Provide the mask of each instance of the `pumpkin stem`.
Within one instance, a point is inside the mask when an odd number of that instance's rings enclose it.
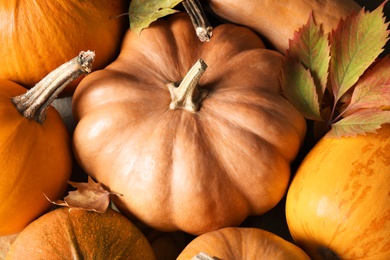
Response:
[[[178,87],[173,83],[168,84],[168,87],[171,94],[172,101],[170,104],[170,109],[183,109],[193,113],[198,112],[201,101],[207,96],[209,91],[198,87],[198,83],[201,77],[207,68],[207,64],[200,58],[192,67],[188,72]]]
[[[23,94],[12,98],[12,101],[21,114],[28,119],[32,119],[41,124],[44,122],[48,107],[54,100],[64,89],[71,82],[83,74],[87,74],[91,72],[93,62],[96,54],[92,51],[81,51],[78,56],[60,66],[51,72],[33,87]]]
[[[211,256],[203,252],[201,252],[199,253],[190,260],[220,260],[222,259],[212,256]]]
[[[208,42],[212,36],[212,32],[213,28],[210,25],[199,0],[184,0],[182,3],[186,11],[189,15],[194,26],[196,33],[198,37],[201,42]]]

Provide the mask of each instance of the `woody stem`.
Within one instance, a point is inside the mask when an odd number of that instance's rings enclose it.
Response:
[[[87,74],[91,72],[93,62],[96,54],[92,51],[81,51],[78,56],[60,66],[51,72],[33,87],[23,94],[12,98],[12,101],[21,114],[28,119],[32,119],[41,124],[44,122],[48,107],[54,100],[64,89],[67,85],[83,74]]]

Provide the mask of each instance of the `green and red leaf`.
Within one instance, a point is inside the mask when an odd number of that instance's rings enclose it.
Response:
[[[388,24],[383,14],[385,2],[371,12],[367,12],[363,9],[357,13],[353,13],[344,20],[340,20],[339,26],[330,33],[329,38],[325,37],[319,26],[315,24],[311,16],[307,23],[295,33],[286,54],[282,75],[282,89],[284,94],[300,111],[307,119],[327,122],[332,125],[328,136],[353,136],[370,132],[375,132],[383,124],[390,123],[390,57],[385,57],[378,62],[374,63],[382,51],[389,37]]]
[[[320,106],[318,101],[319,99],[317,94],[316,87],[313,77],[311,75],[310,70],[305,69],[305,67],[299,62],[294,59],[290,58],[286,58],[283,69],[282,82],[282,90],[285,97],[308,119],[322,121]]]
[[[325,35],[320,25],[316,25],[313,18],[311,14],[306,25],[300,28],[299,31],[295,32],[294,37],[289,43],[289,48],[286,52],[286,57],[300,61],[307,70],[309,70],[314,81],[317,90],[317,94],[319,98],[318,102],[321,103],[323,94],[324,94],[326,88],[330,58],[330,49],[327,35]]]
[[[340,22],[336,30],[332,31],[330,38],[331,53],[330,72],[330,81],[335,99],[336,103],[343,94],[347,92],[358,80],[359,78],[375,60],[383,50],[388,38],[389,33],[387,29],[388,25],[383,14],[384,3],[371,12],[367,12],[363,9],[357,14],[352,14],[344,21]]]
[[[356,136],[358,134],[372,133],[376,133],[376,130],[380,128],[382,124],[390,123],[390,110],[382,110],[378,108],[374,108],[370,109],[365,109],[357,111],[349,116],[344,118],[333,124],[331,130],[327,133],[326,137]]]
[[[390,57],[388,56],[379,61],[372,69],[368,70],[358,82],[353,92],[349,106],[346,108],[344,117],[360,109],[375,108],[390,107]]]

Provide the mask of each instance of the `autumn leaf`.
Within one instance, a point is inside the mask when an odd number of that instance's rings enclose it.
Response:
[[[107,209],[110,203],[110,195],[116,195],[121,196],[120,194],[112,192],[106,191],[101,184],[96,182],[88,175],[88,182],[86,183],[70,182],[68,183],[77,189],[74,191],[70,191],[68,195],[63,200],[53,201],[51,200],[45,195],[48,200],[52,203],[59,206],[66,206],[72,208],[76,208],[85,210],[90,211],[94,211],[100,213],[104,213]]]
[[[344,20],[340,20],[339,25],[326,38],[318,25],[316,25],[311,16],[306,24],[295,33],[286,52],[281,79],[283,93],[298,109],[307,119],[327,122],[332,127],[327,135],[332,137],[353,136],[370,132],[375,133],[383,124],[390,123],[390,56],[375,62],[387,42],[389,34],[388,27],[383,12],[385,2],[372,12],[367,12],[363,9],[357,13],[353,13]]]
[[[303,65],[299,62],[292,58],[286,57],[284,63],[282,79],[282,88],[283,94],[307,119],[314,120],[322,121],[321,113],[316,88],[313,77],[311,75],[310,71],[305,69]]]
[[[376,130],[380,128],[382,124],[390,123],[390,110],[382,110],[378,108],[373,108],[371,109],[366,109],[360,110],[340,120],[333,124],[331,130],[327,133],[326,137],[356,136],[358,134],[372,133],[376,133]]]
[[[184,0],[132,0],[129,7],[130,27],[133,30],[138,34],[140,34],[142,30],[148,27],[153,22],[162,17],[178,12],[179,11],[172,9]]]
[[[388,23],[385,23],[385,18],[383,12],[384,3],[371,12],[367,12],[363,9],[357,14],[352,14],[344,21],[340,22],[337,28],[333,30],[330,36],[331,55],[330,70],[330,79],[333,93],[337,102],[343,94],[347,92],[357,81],[364,72],[375,60],[383,50],[388,38],[388,30],[387,32]]]
[[[330,58],[330,49],[327,35],[325,35],[320,25],[316,25],[311,14],[306,25],[300,28],[294,35],[293,39],[289,41],[289,48],[286,52],[287,59],[292,58],[301,62],[304,67],[309,70],[314,81],[318,97],[318,102],[321,103],[323,94],[324,94],[326,88]]]
[[[357,110],[369,108],[373,108],[390,107],[390,57],[388,56],[380,60],[372,69],[368,70],[358,82],[352,94],[351,100],[348,106],[344,112],[344,116],[347,116]]]

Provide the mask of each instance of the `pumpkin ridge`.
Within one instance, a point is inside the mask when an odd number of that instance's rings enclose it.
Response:
[[[247,126],[249,125],[243,122],[239,122],[234,119],[238,118],[234,116],[233,117],[231,113],[227,112],[223,114],[221,113],[221,109],[216,110],[209,107],[210,111],[206,111],[208,112],[213,111],[217,120],[222,120],[221,116],[225,125],[231,125],[227,128],[233,128],[233,127],[237,129],[241,132],[249,132],[255,138],[252,138],[258,140],[258,143],[266,143],[268,148],[273,150],[285,159],[291,161],[290,156],[286,156],[285,151],[276,143],[280,140],[272,140],[272,141],[268,138],[266,138],[267,134],[262,133],[264,132],[259,132],[253,127]],[[262,108],[261,112],[265,111],[269,116],[266,117],[272,118],[275,112],[268,109],[260,104],[246,103],[248,107],[252,110],[257,114],[260,109],[256,108],[257,107]],[[240,103],[245,103],[245,102],[226,100],[221,100],[221,103],[227,103],[240,105]],[[282,113],[278,113],[278,117]],[[277,149],[273,148],[277,146]],[[223,115],[229,116],[227,117]]]
[[[71,209],[69,208],[67,213],[65,214],[61,214],[60,217],[63,224],[66,228],[66,234],[68,235],[68,239],[70,248],[70,254],[72,257],[72,259],[84,259],[84,257],[81,249],[80,244],[78,237],[75,232],[75,228],[77,228],[77,222],[75,226],[75,224],[72,217],[70,213],[71,210],[78,210],[76,209]],[[68,223],[70,224],[68,226],[67,222]]]
[[[210,149],[216,151],[213,153],[220,155],[218,160],[221,165],[225,165],[223,168],[226,174],[233,183],[235,183],[234,189],[241,192],[238,194],[242,195],[242,198],[246,198],[246,200],[241,200],[245,203],[247,211],[253,214],[261,214],[265,212],[265,208],[260,209],[253,206],[258,204],[257,202],[261,197],[251,195],[252,190],[245,188],[249,185],[253,187],[254,183],[250,180],[246,181],[240,175],[236,175],[236,170],[233,168],[238,166],[232,163],[225,154],[224,151],[236,148],[241,143],[237,143],[237,140],[232,140],[221,137],[216,139],[215,135],[211,140],[224,140],[229,143],[223,145],[226,149],[216,149],[216,147],[221,147],[223,146],[212,141],[210,143]],[[222,122],[226,129],[230,130],[235,129],[243,134],[248,133],[253,137],[252,141],[246,143],[259,144],[263,144],[256,149],[258,149],[267,151],[267,158],[280,158],[274,155],[282,155],[279,150],[274,148],[273,144],[264,139],[262,136],[237,125],[232,125],[230,119],[221,119],[221,116],[215,114],[215,118],[211,119],[213,122]],[[268,165],[267,169],[271,172],[283,171],[287,173],[285,175],[281,175],[276,184],[285,186],[282,190],[286,190],[290,172],[287,165],[281,167],[282,162],[264,159],[260,163]],[[252,161],[252,152],[247,152],[239,148],[242,151],[247,155],[245,157]],[[261,183],[267,189],[273,189],[270,187],[266,187],[268,182],[263,179]],[[222,128],[220,124],[217,128],[220,133]],[[207,110],[207,115],[211,118],[211,113]],[[216,130],[210,129],[209,132],[217,132]],[[235,136],[240,136],[240,134],[236,132]],[[214,111],[218,114],[221,112],[216,110]],[[258,180],[256,184],[261,184]],[[276,168],[278,164],[280,168]],[[229,168],[225,166],[233,166]],[[281,196],[285,193],[277,195]],[[213,125],[211,124],[203,124],[206,125]],[[283,155],[282,158],[286,158]]]
[[[205,125],[202,121],[203,115],[201,111],[194,114],[190,112],[186,111],[181,111],[182,119],[184,114],[185,115],[192,118],[194,122],[194,127],[196,127],[196,131],[197,135],[202,142],[200,146],[202,151],[207,151],[207,157],[212,160],[214,164],[212,169],[217,169],[217,171],[210,171],[205,174],[220,175],[220,173],[225,174],[226,178],[224,178],[224,187],[229,186],[230,193],[236,194],[235,199],[239,200],[241,205],[245,204],[245,208],[250,209],[248,204],[233,183],[233,179],[231,175],[227,170],[223,162],[216,152],[211,144],[212,140],[205,130]],[[203,205],[203,210],[207,210],[207,218],[213,218],[213,221],[217,222],[218,217],[222,214],[219,211],[218,200],[211,200],[203,203],[208,205]],[[178,227],[184,229],[185,222],[183,228],[179,221],[176,221]],[[180,207],[173,210],[177,212],[183,211]],[[241,209],[241,215],[245,210]],[[173,196],[176,198],[180,198],[180,196]],[[177,172],[172,174],[178,174]],[[180,203],[176,205],[180,206]]]

